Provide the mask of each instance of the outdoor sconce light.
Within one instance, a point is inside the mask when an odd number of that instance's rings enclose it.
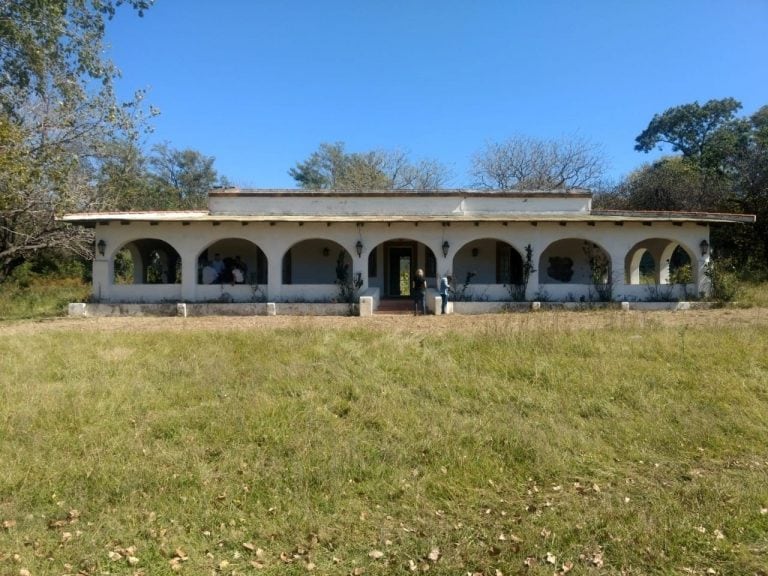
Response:
[[[99,255],[104,256],[106,247],[106,242],[102,239],[100,239],[97,244],[97,248]]]
[[[355,247],[358,257],[360,257],[362,253],[363,249],[363,245],[361,241],[359,240],[358,240],[355,246]]]
[[[330,251],[328,247],[327,246],[322,248],[322,253],[324,257],[328,257],[330,253]]]
[[[479,253],[479,249],[476,247],[474,248],[473,248],[471,252],[473,257],[477,257]]]
[[[447,257],[450,247],[449,242],[447,240],[443,242],[442,246],[442,250],[444,257]]]
[[[708,241],[705,239],[703,240],[702,240],[700,244],[701,254],[702,256],[706,256],[709,252],[709,245]]]

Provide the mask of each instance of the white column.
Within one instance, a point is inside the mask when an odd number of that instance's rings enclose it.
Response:
[[[92,263],[92,296],[96,301],[109,300],[111,293],[111,274],[113,274],[113,265],[111,259],[104,257],[96,257]]]
[[[196,300],[197,278],[197,254],[189,252],[180,253],[182,270],[181,283],[181,297],[184,302],[193,302]]]
[[[263,249],[268,261],[267,268],[268,268],[267,299],[270,302],[280,301],[282,293],[282,261],[283,251],[274,249],[268,250]]]

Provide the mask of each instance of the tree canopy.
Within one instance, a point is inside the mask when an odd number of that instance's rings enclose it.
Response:
[[[54,247],[85,256],[89,255],[91,236],[88,231],[57,223],[55,217],[65,211],[87,210],[103,205],[92,185],[93,175],[110,150],[106,143],[122,139],[135,139],[142,122],[141,92],[130,102],[117,102],[113,90],[113,82],[119,71],[104,55],[103,41],[106,23],[123,3],[131,6],[141,14],[152,2],[143,0],[4,0],[0,5],[0,145],[4,161],[0,182],[0,282],[22,263],[42,250]]]
[[[732,97],[719,100],[711,100],[702,105],[697,102],[674,107],[654,116],[648,126],[636,139],[636,150],[645,152],[667,145],[680,155],[666,157],[636,169],[611,191],[597,198],[596,205],[635,209],[752,213],[757,216],[756,224],[749,226],[714,226],[712,233],[712,242],[717,254],[737,261],[741,269],[768,275],[768,106],[764,106],[748,117],[737,117],[743,105]]]
[[[405,152],[399,151],[376,150],[362,153],[348,153],[343,142],[335,143],[323,143],[304,161],[289,170],[289,174],[299,187],[307,189],[341,189],[360,190],[383,189],[423,190],[443,188],[449,178],[449,170],[436,160],[423,160],[413,163]]]
[[[521,136],[515,136],[505,141],[488,143],[473,157],[471,174],[475,181],[474,185],[480,187],[507,190],[549,190],[593,187],[602,178],[605,166],[604,159],[597,146],[584,139],[574,138],[559,140],[543,140]]]

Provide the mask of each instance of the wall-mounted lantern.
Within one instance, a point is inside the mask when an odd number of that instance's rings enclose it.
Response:
[[[479,254],[479,250],[476,246],[475,248],[472,248],[471,253],[473,257],[477,257]]]
[[[330,251],[328,247],[326,245],[322,250],[322,254],[324,257],[328,257],[330,253]]]
[[[355,246],[355,247],[358,257],[360,257],[362,253],[363,249],[363,245],[361,241],[362,240],[358,240]]]
[[[96,245],[99,255],[103,256],[105,255],[106,243],[104,239],[100,239]]]
[[[700,246],[701,254],[702,256],[706,256],[709,252],[710,247],[708,242],[705,238],[704,240],[702,240],[699,246]]]
[[[447,257],[448,251],[449,253],[450,246],[449,242],[447,240],[443,242],[442,246],[442,250],[444,257]]]

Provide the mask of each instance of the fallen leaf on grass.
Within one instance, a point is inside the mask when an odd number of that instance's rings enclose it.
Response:
[[[547,552],[545,559],[546,562],[552,565],[555,565],[557,560],[555,555],[550,552]]]
[[[600,552],[596,552],[598,553],[593,554],[591,561],[592,565],[599,568],[603,566],[604,562],[603,559],[603,554]]]
[[[384,553],[382,551],[378,550],[373,550],[368,553],[369,557],[375,560],[376,560],[380,559],[384,557]]]
[[[3,520],[2,525],[3,529],[8,530],[16,526],[16,521],[14,520]]]
[[[439,559],[441,555],[439,548],[433,548],[429,553],[427,556],[428,559],[433,562],[437,562]]]

